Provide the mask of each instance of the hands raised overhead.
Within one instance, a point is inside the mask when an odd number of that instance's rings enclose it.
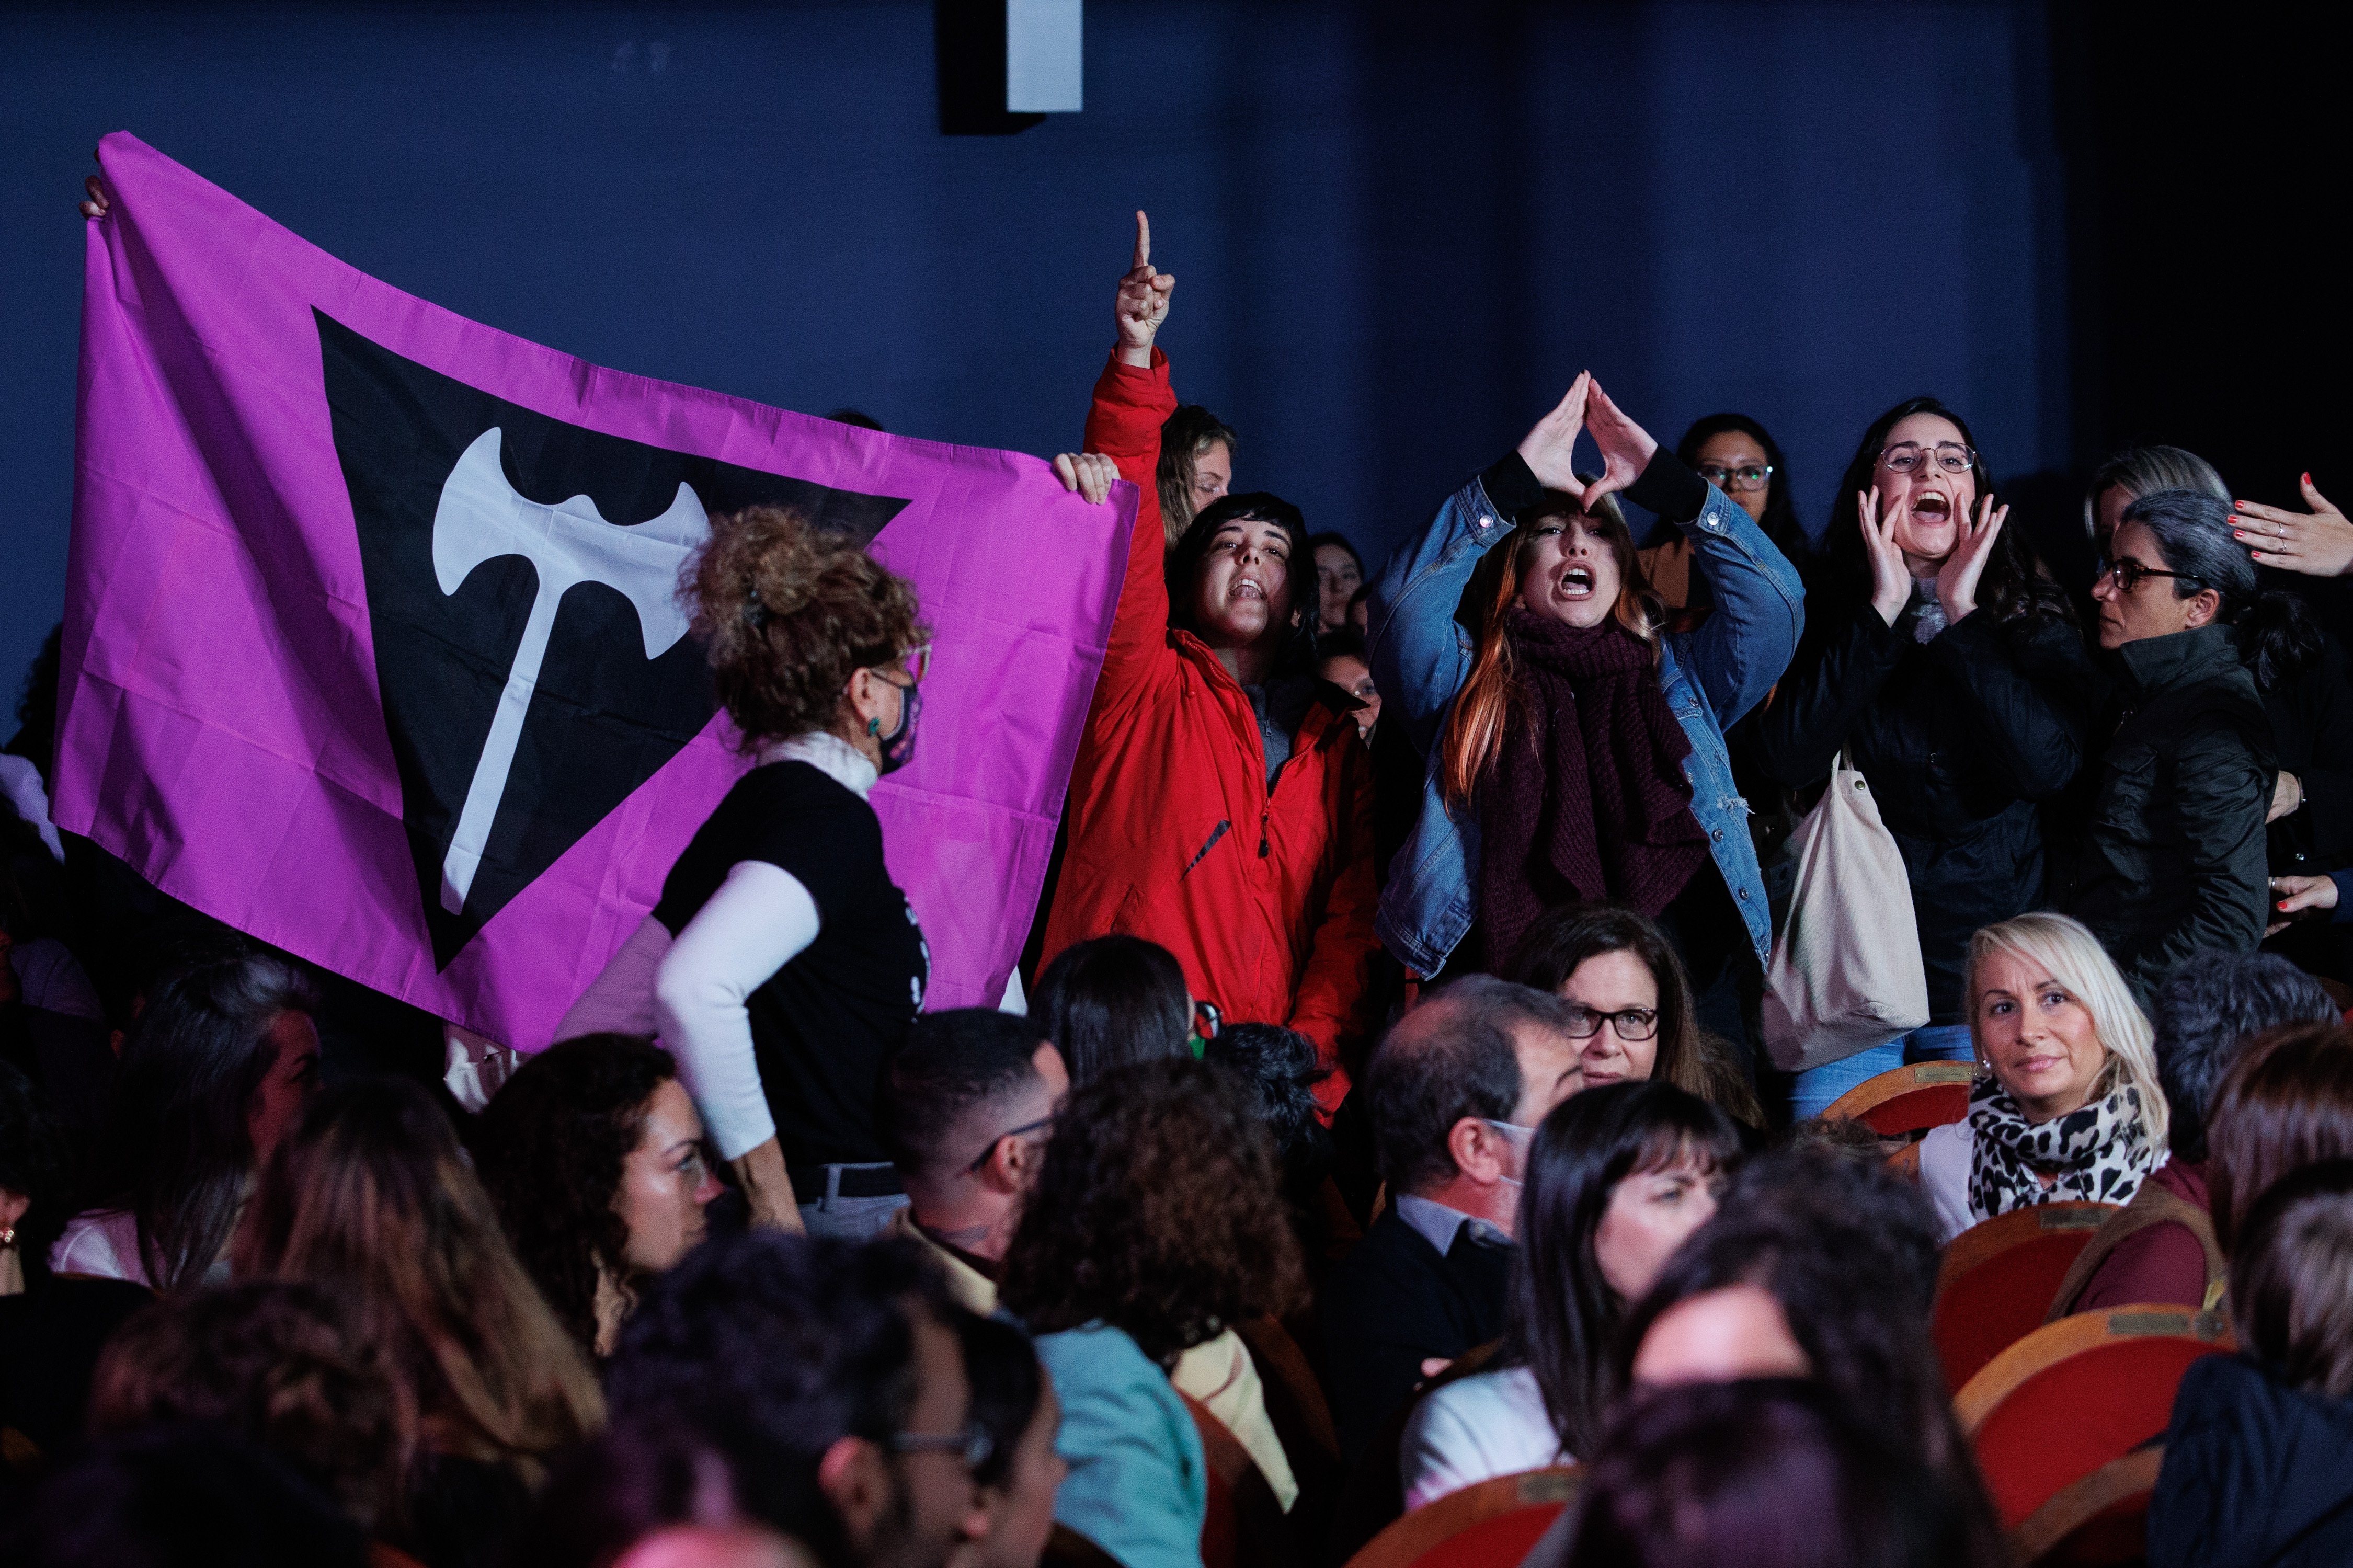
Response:
[[[2342,575],[2353,569],[2353,523],[2316,489],[2308,473],[2301,477],[2301,490],[2311,511],[2299,513],[2243,500],[2235,503],[2234,537],[2246,545],[2255,563],[2306,574],[2324,576]]]
[[[1516,449],[1542,486],[1578,498],[1580,506],[1589,510],[1603,496],[1633,484],[1656,453],[1657,442],[1620,410],[1588,373],[1581,373],[1556,408],[1542,418]],[[1580,430],[1589,433],[1602,454],[1603,476],[1588,484],[1577,479],[1573,460],[1575,445]]]
[[[1117,352],[1123,363],[1140,368],[1149,368],[1155,336],[1166,317],[1176,280],[1172,275],[1155,272],[1150,262],[1150,233],[1147,215],[1140,210],[1136,214],[1136,233],[1131,269],[1120,279],[1115,303]]]

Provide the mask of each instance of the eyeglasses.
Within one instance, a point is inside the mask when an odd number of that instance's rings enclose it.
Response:
[[[913,681],[919,684],[927,677],[933,649],[931,644],[926,643],[906,652],[901,658],[901,666]]]
[[[994,1452],[994,1441],[986,1428],[975,1421],[958,1434],[896,1433],[887,1439],[883,1447],[894,1454],[934,1451],[956,1457],[968,1472],[985,1466]]]
[[[1697,468],[1698,473],[1710,483],[1729,493],[1753,492],[1765,487],[1775,470],[1771,466],[1746,465],[1736,468],[1727,468],[1719,464],[1702,463]]]
[[[976,1174],[994,1155],[1000,1144],[1006,1140],[1052,1128],[1055,1118],[1051,1112],[1048,1115],[1000,1133],[990,1139],[981,1152],[965,1169],[963,1173],[968,1175]]]
[[[1194,1031],[1202,1041],[1213,1040],[1218,1037],[1222,1026],[1222,1011],[1214,1002],[1199,1000],[1194,1003]]]
[[[1658,1015],[1654,1009],[1633,1007],[1605,1013],[1572,1003],[1567,1009],[1567,1033],[1574,1038],[1584,1039],[1597,1037],[1604,1022],[1609,1023],[1620,1039],[1640,1041],[1654,1037]]]
[[[1909,474],[1917,470],[1932,457],[1937,468],[1946,473],[1957,475],[1969,471],[1977,456],[1971,448],[1958,443],[1937,443],[1931,451],[1925,451],[1917,443],[1906,442],[1887,447],[1880,455],[1880,464],[1896,474]]]
[[[2100,562],[2094,578],[2094,584],[2103,580],[2113,581],[2120,593],[2132,594],[2145,578],[2168,578],[2205,585],[2205,580],[2195,574],[2148,568],[2137,560],[2128,557],[2119,560]]]

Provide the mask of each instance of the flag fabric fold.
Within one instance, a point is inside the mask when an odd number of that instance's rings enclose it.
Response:
[[[889,436],[590,365],[409,297],[336,260],[126,133],[100,143],[111,210],[90,225],[54,816],[174,896],[249,934],[495,1039],[534,1050],[652,904],[677,854],[744,767],[675,595],[678,572],[715,513],[775,503],[853,534],[916,587],[934,645],[915,760],[873,791],[890,862],[931,946],[930,1006],[995,1004],[1026,938],[1119,588],[1136,497],[1127,485],[1099,508],[1067,493],[1039,458]]]

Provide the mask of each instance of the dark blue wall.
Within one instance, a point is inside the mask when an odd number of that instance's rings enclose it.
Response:
[[[1722,3],[1537,7],[1096,1],[1087,8],[1087,110],[1005,139],[938,135],[929,5],[876,4],[569,9],[499,6],[11,11],[0,37],[0,682],[10,689],[62,603],[83,234],[72,205],[98,135],[125,127],[353,265],[470,316],[607,364],[814,412],[854,403],[903,433],[1046,453],[1075,444],[1137,205],[1154,215],[1157,261],[1181,279],[1166,346],[1184,392],[1240,429],[1240,481],[1285,493],[1377,554],[1465,474],[1509,446],[1585,365],[1662,438],[1717,407],[1747,409],[1781,435],[1812,526],[1862,424],[1897,396],[1932,390],[1965,409],[2000,475],[2064,465],[2069,437],[2063,235],[2041,5]]]

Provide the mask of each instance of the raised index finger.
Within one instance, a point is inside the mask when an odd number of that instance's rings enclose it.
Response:
[[[1136,213],[1136,237],[1134,255],[1133,267],[1139,269],[1147,268],[1149,265],[1150,236],[1147,214],[1139,209]]]

